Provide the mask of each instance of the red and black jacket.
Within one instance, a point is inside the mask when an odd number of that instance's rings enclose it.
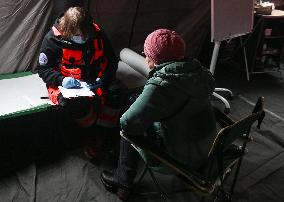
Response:
[[[100,76],[102,83],[102,90],[107,89],[108,85],[115,77],[118,61],[110,44],[108,39],[103,31],[99,27],[98,25],[94,24],[93,32],[85,44],[79,44],[75,43],[71,40],[66,40],[62,38],[60,33],[57,29],[55,24],[49,32],[45,36],[41,47],[39,60],[37,68],[37,72],[46,84],[48,88],[56,88],[62,84],[63,77],[70,76],[88,82],[94,82]]]

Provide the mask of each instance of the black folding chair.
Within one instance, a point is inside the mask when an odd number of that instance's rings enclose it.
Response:
[[[253,110],[252,114],[240,120],[235,122],[225,114],[216,108],[215,109],[216,121],[223,127],[216,136],[208,155],[208,161],[203,164],[198,170],[194,170],[184,166],[184,165],[176,160],[168,154],[160,150],[152,144],[144,137],[130,136],[126,136],[121,132],[121,136],[130,143],[131,143],[134,148],[143,150],[152,157],[171,169],[176,176],[180,179],[193,191],[201,194],[204,196],[213,195],[213,202],[217,199],[221,199],[225,201],[231,201],[233,193],[235,187],[242,162],[243,157],[245,154],[247,142],[251,140],[250,133],[251,127],[257,120],[259,129],[265,114],[263,107],[264,98],[260,96]],[[163,199],[167,201],[167,195],[162,190],[150,166],[145,162],[146,167],[145,171],[148,170],[154,182],[157,186]],[[227,176],[235,165],[236,165],[235,173],[229,191],[225,190],[224,183]],[[243,142],[242,146],[238,146],[235,142],[238,138]],[[144,172],[138,181],[139,183],[141,181],[145,173]]]

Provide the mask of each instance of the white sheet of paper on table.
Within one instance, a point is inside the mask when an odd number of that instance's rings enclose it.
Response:
[[[68,89],[61,86],[59,86],[60,91],[62,94],[64,98],[73,98],[75,97],[86,96],[90,97],[96,95],[87,87],[87,83],[85,82],[81,82],[81,84],[80,88],[74,88]]]

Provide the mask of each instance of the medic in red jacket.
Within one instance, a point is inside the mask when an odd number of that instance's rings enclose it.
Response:
[[[75,118],[82,126],[87,127],[95,122],[96,116],[96,112],[93,110],[92,99],[88,98],[72,99],[64,99],[57,86],[61,86],[64,78],[68,77],[77,79],[89,83],[94,84],[97,78],[100,78],[101,86],[95,90],[96,95],[101,97],[103,101],[109,85],[113,80],[114,82],[118,61],[114,54],[113,50],[105,34],[97,24],[93,20],[83,8],[77,7],[71,7],[56,22],[51,29],[45,36],[43,40],[38,61],[37,72],[46,84],[48,89],[49,97],[54,104],[65,106],[69,104],[69,109],[75,113]],[[70,106],[74,106],[73,110]]]

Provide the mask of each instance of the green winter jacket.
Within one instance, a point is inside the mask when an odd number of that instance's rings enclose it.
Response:
[[[155,67],[155,72],[148,80],[141,94],[137,99],[123,115],[120,120],[122,129],[125,135],[143,135],[146,133],[150,133],[155,136],[161,138],[163,147],[160,149],[165,149],[171,156],[183,164],[193,169],[198,169],[207,158],[208,151],[216,134],[216,129],[215,120],[209,99],[214,89],[214,80],[211,73],[205,68],[201,66],[197,60],[189,59],[190,60],[179,62],[168,62]],[[156,165],[152,165],[148,157],[141,150],[142,157],[150,163],[150,166],[155,167]],[[161,167],[160,171],[163,172],[166,170]]]

